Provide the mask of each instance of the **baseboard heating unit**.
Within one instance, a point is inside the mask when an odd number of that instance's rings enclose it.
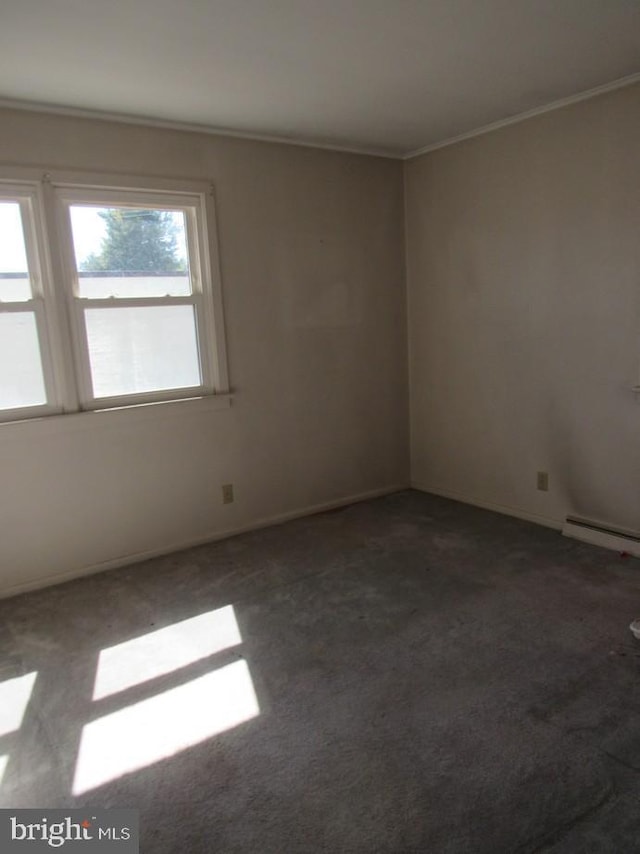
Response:
[[[640,557],[640,533],[630,531],[600,524],[594,521],[568,516],[562,529],[562,534],[581,541],[638,557]]]

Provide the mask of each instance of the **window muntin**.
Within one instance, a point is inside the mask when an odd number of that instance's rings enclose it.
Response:
[[[191,184],[187,191],[144,189],[115,189],[124,183],[101,187],[53,181],[47,176],[41,181],[15,186],[0,180],[0,337],[0,420],[183,399],[228,391],[218,271],[208,253],[215,247],[214,212],[208,190]],[[132,257],[100,258],[108,218],[116,218],[141,233]],[[148,251],[142,238],[155,234],[160,240],[168,235],[169,252]],[[52,276],[43,280],[40,259],[45,256]],[[11,323],[3,317],[16,314]],[[165,188],[175,182],[161,182]],[[210,239],[208,225],[214,228]]]

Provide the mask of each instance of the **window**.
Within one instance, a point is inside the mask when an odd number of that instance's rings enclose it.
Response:
[[[52,377],[43,285],[38,249],[37,224],[38,208],[36,191],[30,185],[8,184],[0,188],[0,412],[20,411],[26,416],[39,413],[47,409],[49,401],[57,397]]]
[[[126,406],[211,395],[228,391],[217,259],[210,257],[215,244],[213,200],[203,185],[182,187],[169,182],[141,188],[116,178],[100,186],[66,176],[45,178],[38,181],[0,182],[0,420],[9,420],[42,415]]]

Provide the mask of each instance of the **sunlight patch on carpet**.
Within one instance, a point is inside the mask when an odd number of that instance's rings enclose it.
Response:
[[[235,615],[233,606],[226,606],[168,626],[105,649],[100,652],[92,700],[98,700],[171,672],[243,642]]]
[[[259,715],[260,710],[249,669],[242,659],[189,682],[90,722],[83,728],[73,787],[73,795],[81,794],[122,776],[172,756]]]

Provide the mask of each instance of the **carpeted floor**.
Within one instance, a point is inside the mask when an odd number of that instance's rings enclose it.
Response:
[[[408,491],[0,602],[0,686],[25,708],[21,727],[0,737],[0,756],[6,756],[0,806],[139,807],[143,854],[370,854],[521,854],[538,851],[631,854],[640,850],[640,651],[627,626],[640,612],[640,562],[562,538],[557,532],[417,492]]]

